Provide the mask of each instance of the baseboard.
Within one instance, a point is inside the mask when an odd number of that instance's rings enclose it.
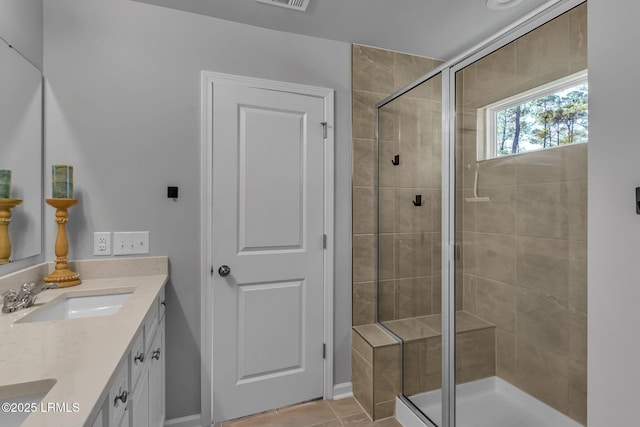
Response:
[[[194,415],[171,419],[166,421],[164,425],[166,427],[202,427],[201,422],[201,414],[196,414]]]
[[[335,384],[333,391],[333,399],[338,400],[348,398],[353,396],[352,382],[344,382],[346,383]]]

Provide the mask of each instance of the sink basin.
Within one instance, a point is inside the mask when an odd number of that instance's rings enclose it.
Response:
[[[4,410],[0,411],[0,425],[3,427],[17,427],[21,425],[30,414],[30,413],[40,411],[40,403],[47,393],[52,388],[56,381],[52,379],[45,380],[27,383],[15,384],[0,387],[0,405],[10,404],[8,405],[9,412]]]
[[[131,295],[133,291],[113,294],[97,295],[65,295],[44,305],[18,321],[20,323],[27,323],[45,321],[106,316],[115,314]]]

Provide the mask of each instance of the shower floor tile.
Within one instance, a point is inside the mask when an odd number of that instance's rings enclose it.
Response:
[[[460,385],[456,387],[457,401],[457,427],[582,427],[582,425],[496,376]],[[441,425],[441,396],[440,389],[412,396],[409,399],[437,424]]]

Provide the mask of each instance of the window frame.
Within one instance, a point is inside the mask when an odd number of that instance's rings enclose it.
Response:
[[[586,69],[578,72],[547,83],[498,101],[477,109],[477,156],[478,160],[486,160],[504,157],[529,152],[542,150],[555,147],[541,148],[537,150],[526,151],[497,156],[497,113],[504,110],[514,107],[551,94],[565,90],[571,87],[588,84],[588,70]]]

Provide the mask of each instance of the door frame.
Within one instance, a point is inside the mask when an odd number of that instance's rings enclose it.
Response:
[[[323,336],[326,347],[326,356],[324,360],[324,372],[323,399],[333,399],[333,378],[334,270],[334,152],[335,147],[334,122],[334,89],[325,88],[207,71],[201,71],[201,243],[201,284],[201,407],[201,422],[203,427],[212,425],[213,417],[212,401],[213,393],[212,373],[215,368],[213,364],[213,311],[212,234],[213,228],[212,217],[213,195],[212,181],[213,163],[213,109],[214,89],[216,84],[231,84],[248,87],[294,93],[323,99],[327,132],[324,141],[324,234],[326,234],[326,248],[324,252],[324,307]]]

